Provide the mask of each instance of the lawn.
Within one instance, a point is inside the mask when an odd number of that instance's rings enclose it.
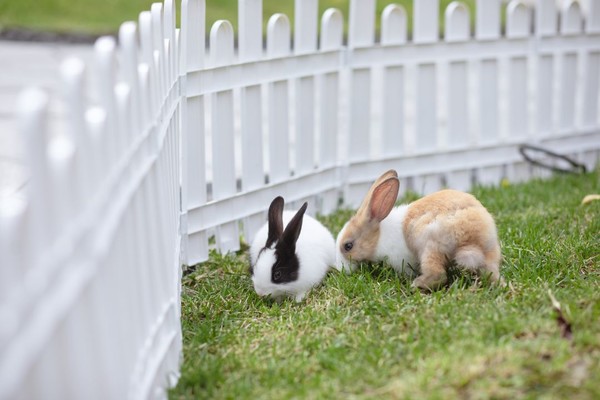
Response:
[[[449,287],[432,294],[421,294],[410,289],[410,281],[382,265],[364,265],[353,275],[330,273],[324,283],[299,304],[287,300],[280,304],[263,301],[252,291],[246,253],[223,255],[212,253],[209,261],[197,266],[195,271],[184,278],[182,304],[184,361],[178,386],[170,392],[170,399],[227,398],[243,399],[284,398],[338,399],[343,398],[556,398],[585,399],[600,398],[600,201],[581,206],[584,195],[600,192],[600,172],[580,176],[557,176],[547,180],[496,188],[476,188],[474,193],[496,218],[504,256],[501,272],[510,284],[507,288],[489,287],[454,270]],[[352,211],[342,210],[321,220],[336,234]],[[553,297],[560,303],[560,313],[553,304]]]
[[[0,28],[25,28],[65,33],[73,32],[91,34],[115,33],[122,22],[129,20],[137,20],[139,12],[150,9],[153,0],[105,0],[100,4],[93,0],[1,0],[0,5]],[[237,0],[206,0],[207,32],[217,19],[229,19],[236,27],[237,23]],[[278,12],[286,13],[292,20],[294,9],[294,0],[263,0],[263,12],[265,25],[271,15]],[[348,14],[349,0],[319,0],[319,16],[328,8],[335,7],[341,9],[347,21]],[[377,5],[377,26],[379,26],[379,17],[385,6],[391,3],[402,4],[411,16],[413,0],[378,0]],[[451,0],[440,0],[440,21],[443,22],[443,12]],[[463,1],[471,7],[473,18],[475,0]],[[176,0],[178,9],[182,1]]]

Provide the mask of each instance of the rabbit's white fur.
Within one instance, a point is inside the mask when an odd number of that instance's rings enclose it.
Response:
[[[381,221],[380,228],[381,235],[377,243],[374,255],[374,261],[378,262],[385,261],[398,272],[413,275],[415,270],[418,266],[418,261],[416,257],[409,249],[406,243],[402,227],[404,218],[408,209],[408,205],[401,205],[391,211],[387,218]],[[341,249],[341,241],[348,223],[346,223],[338,235],[336,243],[336,268],[347,273],[354,271],[357,267],[357,263],[350,260],[346,260],[342,254]]]
[[[288,296],[294,297],[296,301],[301,301],[309,290],[322,281],[329,269],[335,265],[335,242],[332,235],[320,222],[305,214],[303,218],[301,233],[296,243],[296,255],[300,263],[298,279],[289,283],[276,284],[271,281],[271,270],[275,260],[274,244],[271,249],[264,248],[268,234],[268,224],[266,224],[258,231],[250,248],[250,261],[253,268],[253,274],[252,279],[255,291],[260,296],[270,296],[276,299]],[[284,224],[284,229],[295,214],[293,211],[284,211],[282,219]]]

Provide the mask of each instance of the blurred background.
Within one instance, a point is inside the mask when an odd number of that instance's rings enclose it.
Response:
[[[135,19],[140,12],[149,8],[153,1],[147,0],[107,0],[102,2],[102,7],[96,7],[97,2],[92,0],[80,0],[76,1],[60,0],[3,0],[0,4],[0,30],[4,37],[20,37],[17,32],[21,31],[21,37],[27,37],[27,32],[48,32],[75,35],[83,38],[115,33],[122,22]],[[237,23],[237,0],[206,0],[207,31],[216,20],[226,19],[232,22],[235,27]],[[293,19],[294,7],[294,0],[263,0],[264,25],[269,16],[275,13],[284,13]],[[328,8],[333,7],[340,9],[347,19],[348,14],[349,0],[319,0],[319,16]],[[380,14],[387,4],[394,3],[403,5],[410,15],[412,11],[413,0],[377,0],[377,14]],[[471,19],[473,22],[475,0],[463,0],[471,9]],[[440,5],[440,13],[444,10],[451,0],[441,0]],[[443,23],[443,17],[441,13],[439,22]],[[176,1],[178,8],[180,7],[180,1]]]

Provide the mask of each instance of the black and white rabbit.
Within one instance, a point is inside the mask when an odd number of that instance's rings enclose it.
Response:
[[[305,214],[307,207],[307,202],[295,213],[291,211],[284,211],[284,198],[276,197],[271,203],[268,214],[268,222],[258,231],[250,249],[250,267],[254,289],[259,296],[269,296],[279,301],[284,297],[292,297],[299,303],[311,289],[321,283],[330,268],[335,265],[335,242],[333,236],[320,222]]]

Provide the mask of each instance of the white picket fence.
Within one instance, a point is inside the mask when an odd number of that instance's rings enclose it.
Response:
[[[445,10],[445,33],[438,28],[439,0],[415,0],[412,39],[407,33],[408,16],[402,6],[388,5],[382,13],[380,40],[375,39],[375,0],[351,0],[347,44],[344,40],[344,15],[329,8],[319,20],[317,0],[296,0],[292,41],[289,17],[278,13],[268,20],[266,45],[263,49],[262,0],[239,0],[238,47],[234,47],[234,28],[225,20],[213,24],[206,48],[205,0],[182,0],[181,29],[176,29],[174,1],[168,0],[140,14],[139,23],[122,24],[118,47],[110,37],[97,41],[93,67],[71,58],[62,65],[64,96],[69,117],[64,133],[50,134],[46,120],[49,98],[35,88],[24,92],[19,102],[21,129],[25,138],[31,177],[26,201],[0,205],[0,399],[25,398],[165,398],[165,389],[176,382],[181,352],[180,303],[181,265],[205,261],[211,244],[221,251],[239,250],[241,235],[248,242],[265,219],[265,209],[275,195],[283,195],[288,203],[310,200],[310,213],[328,213],[341,204],[355,206],[372,180],[387,168],[396,168],[404,187],[425,193],[447,186],[467,190],[473,183],[498,184],[502,178],[518,181],[548,174],[525,163],[517,150],[520,144],[533,143],[572,156],[592,169],[600,153],[600,0],[590,0],[584,13],[574,0],[557,7],[554,0],[537,0],[535,11],[515,0],[507,6],[505,34],[501,32],[501,0],[478,0],[474,34],[470,29],[469,9],[456,1]],[[85,86],[91,69],[96,87]]]
[[[89,67],[76,59],[65,60],[61,69],[65,105],[69,115],[64,132],[49,132],[48,123],[49,96],[38,89],[28,89],[17,102],[30,176],[26,199],[0,208],[0,399],[87,399],[164,398],[168,387],[176,382],[181,354],[180,297],[180,132],[181,106],[179,84],[179,58],[173,1],[168,0],[139,15],[139,24],[124,23],[119,33],[119,48],[110,37],[99,39],[95,46],[95,64]],[[86,84],[93,73],[95,88]]]
[[[505,35],[501,34],[501,1],[478,0],[474,34],[470,29],[469,8],[455,1],[445,11],[445,31],[440,39],[437,0],[414,1],[413,38],[408,40],[406,11],[398,5],[388,5],[381,16],[381,41],[375,42],[375,0],[350,1],[348,44],[343,44],[343,15],[333,8],[322,15],[318,38],[318,0],[295,1],[293,47],[290,38],[290,21],[284,14],[273,15],[268,21],[266,51],[261,47],[262,1],[239,1],[239,50],[234,52],[232,25],[221,20],[210,29],[210,52],[204,46],[204,3],[185,0],[182,33],[186,66],[182,90],[189,111],[184,126],[184,199],[187,231],[186,260],[190,265],[208,258],[209,238],[214,235],[218,249],[238,250],[240,232],[248,239],[264,220],[264,208],[275,195],[281,194],[289,201],[311,199],[310,212],[328,213],[337,206],[340,192],[345,205],[357,205],[371,181],[385,169],[396,168],[403,179],[402,187],[425,193],[447,186],[467,190],[473,183],[498,184],[503,176],[514,182],[545,174],[526,165],[517,150],[520,143],[534,143],[574,156],[591,167],[597,162],[600,145],[598,106],[600,55],[600,3],[590,0],[585,20],[578,2],[566,1],[559,9],[554,0],[538,1],[532,32],[533,10],[515,0],[507,6]],[[207,191],[207,181],[212,181],[212,197]]]

